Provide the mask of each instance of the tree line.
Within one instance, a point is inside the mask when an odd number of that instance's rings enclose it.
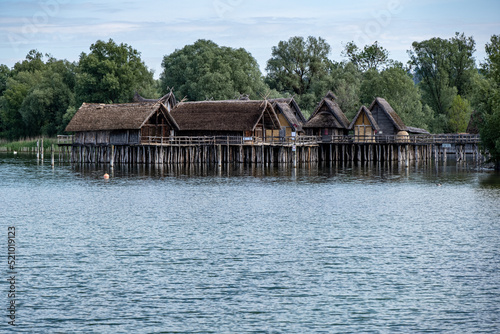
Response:
[[[338,103],[348,118],[352,118],[361,105],[369,105],[375,97],[383,97],[390,103],[406,124],[426,129],[433,133],[464,133],[473,111],[480,125],[483,142],[490,143],[490,153],[500,155],[500,35],[493,35],[485,47],[487,57],[478,66],[474,58],[476,47],[474,39],[462,33],[457,33],[449,39],[435,38],[413,43],[408,51],[409,60],[406,64],[390,59],[388,51],[377,42],[371,45],[359,46],[352,42],[347,43],[342,50],[343,61],[338,62],[330,59],[331,47],[322,37],[293,37],[273,47],[266,68],[267,75],[262,74],[254,57],[244,49],[220,46],[209,40],[199,40],[163,57],[161,78],[156,80],[141,58],[140,53],[130,45],[100,40],[90,46],[90,52],[81,54],[77,62],[61,60],[35,50],[30,51],[24,60],[17,63],[11,68],[0,64],[0,137],[11,140],[23,137],[50,136],[63,133],[66,125],[83,102],[104,103],[124,103],[132,101],[135,91],[148,98],[157,98],[169,92],[172,87],[178,99],[186,98],[192,101],[230,99],[237,98],[242,94],[249,95],[251,99],[294,97],[307,117],[328,90],[333,91],[338,97]]]

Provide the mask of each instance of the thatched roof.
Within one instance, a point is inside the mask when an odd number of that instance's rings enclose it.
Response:
[[[290,104],[293,100],[294,101],[293,97],[289,98],[278,98],[270,99],[266,100],[268,101],[272,104],[277,103],[286,103]]]
[[[373,111],[374,107],[378,104],[382,110],[388,117],[392,122],[398,131],[407,131],[407,128],[399,116],[390,105],[384,98],[377,97],[372,103],[369,108],[370,111]]]
[[[319,104],[307,122],[304,126],[304,128],[331,128],[348,129],[349,125],[350,125],[349,121],[341,109],[336,102],[325,96]]]
[[[294,113],[291,107],[288,103],[284,102],[277,102],[273,105],[276,111],[277,112],[281,112],[285,118],[294,129],[296,131],[303,131],[302,126],[302,120],[300,120],[296,117],[296,113]]]
[[[173,127],[178,129],[178,125],[165,108],[164,104],[153,102],[141,102],[139,103],[111,104],[84,103],[75,114],[67,126],[65,130],[69,132],[92,131],[115,130],[129,130],[140,129],[159,108],[163,114]]]
[[[328,91],[325,96],[324,98],[329,99],[333,101],[337,100],[337,98],[335,94],[333,92],[329,91]]]
[[[268,100],[273,106],[278,103],[286,103],[292,109],[290,109],[293,114],[294,114],[296,119],[302,124],[299,125],[302,125],[307,121],[302,113],[300,108],[299,106],[293,97],[289,98],[282,98],[270,99]]]
[[[341,124],[333,117],[331,113],[327,112],[322,112],[318,113],[306,123],[303,127],[306,128],[343,128]]]
[[[430,134],[427,130],[419,128],[407,126],[407,132],[413,134]]]
[[[349,126],[349,130],[353,130],[356,122],[360,116],[364,113],[372,126],[373,130],[379,131],[379,126],[372,114],[365,106],[362,106],[359,110],[356,115],[353,119]]]
[[[134,102],[156,102],[159,100],[157,99],[148,99],[143,97],[137,92],[135,92],[133,99]]]
[[[147,99],[140,96],[136,91],[133,98],[134,102],[158,102],[162,103],[167,106],[170,105],[170,107],[174,107],[177,103],[177,101],[174,95],[172,89],[170,92],[158,99]]]
[[[259,121],[263,118],[267,129],[280,129],[280,124],[277,116],[271,104],[267,101],[243,100],[225,100],[222,101],[180,102],[170,113],[179,125],[180,130],[195,131],[245,131],[254,130]]]

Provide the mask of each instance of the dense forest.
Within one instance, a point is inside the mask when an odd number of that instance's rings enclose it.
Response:
[[[477,121],[483,143],[488,148],[494,159],[500,160],[500,35],[493,35],[485,47],[487,57],[477,64],[474,55],[476,48],[474,38],[457,33],[449,39],[435,38],[413,43],[408,51],[409,61],[405,64],[389,58],[389,52],[377,42],[371,45],[359,46],[352,42],[347,43],[342,51],[343,61],[338,62],[330,60],[331,47],[322,37],[293,37],[273,47],[266,68],[267,75],[263,75],[254,57],[242,47],[238,49],[220,46],[210,40],[199,40],[163,57],[162,65],[163,71],[157,81],[142,60],[139,52],[129,45],[100,40],[90,46],[90,52],[81,54],[78,62],[57,59],[36,50],[30,51],[24,60],[17,63],[11,68],[0,64],[0,138],[10,140],[26,137],[51,136],[63,133],[66,125],[83,102],[114,103],[131,102],[136,91],[146,98],[157,98],[170,91],[171,86],[178,98],[193,101],[212,99],[234,99],[245,93],[252,99],[294,97],[307,117],[329,89],[338,96],[338,103],[350,120],[362,105],[369,105],[375,97],[383,97],[389,102],[407,125],[424,128],[433,133],[464,133],[472,113]]]

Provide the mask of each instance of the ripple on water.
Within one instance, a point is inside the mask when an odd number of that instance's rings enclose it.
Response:
[[[252,332],[497,332],[499,327],[500,283],[500,256],[498,248],[500,213],[500,193],[493,175],[423,167],[419,170],[377,167],[277,169],[236,168],[232,170],[176,170],[152,171],[117,168],[109,181],[102,180],[103,167],[41,166],[26,159],[0,156],[0,188],[4,217],[3,226],[16,225],[19,279],[18,308],[19,331],[27,333],[60,332],[116,333],[121,332],[211,332],[215,333]]]

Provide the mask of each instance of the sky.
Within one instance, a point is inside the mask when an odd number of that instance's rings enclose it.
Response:
[[[494,0],[358,0],[347,1],[331,0],[286,1],[238,0],[197,0],[193,1],[147,0],[138,1],[116,0],[109,1],[99,0],[0,0],[0,63],[11,67],[33,49],[56,58],[77,61],[82,52],[88,53],[90,46],[98,40],[113,40],[117,43],[126,43],[140,52],[142,59],[158,78],[162,70],[161,64],[163,57],[199,39],[209,39],[221,46],[246,49],[256,58],[263,74],[273,46],[294,36],[312,36],[324,38],[331,47],[330,59],[337,61],[344,60],[341,53],[346,42],[354,41],[360,47],[377,42],[389,51],[389,58],[405,63],[409,60],[407,52],[414,41],[421,41],[435,37],[450,39],[457,31],[473,37],[476,42],[476,63],[482,63],[485,57],[484,47],[492,35],[500,33],[500,0]]]

